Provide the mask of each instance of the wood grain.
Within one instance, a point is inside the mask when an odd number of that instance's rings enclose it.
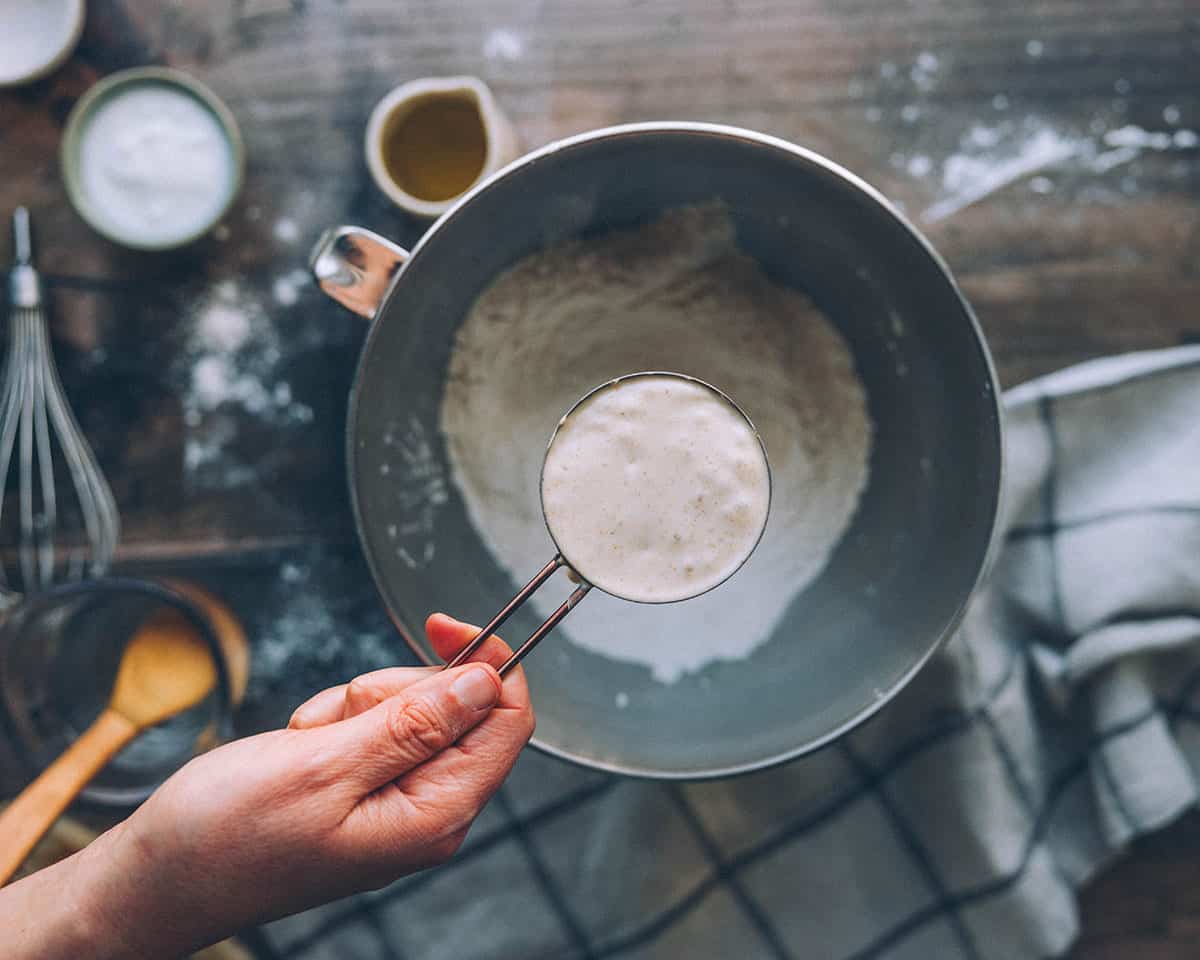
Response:
[[[1134,123],[1147,131],[1172,130],[1162,114],[1171,107],[1180,126],[1200,125],[1200,29],[1187,2],[927,2],[903,4],[766,0],[642,3],[633,0],[301,3],[96,3],[77,57],[50,80],[0,97],[0,141],[20,148],[0,151],[0,198],[32,205],[54,300],[55,331],[66,384],[118,486],[128,545],[151,541],[300,535],[346,538],[350,528],[342,490],[341,437],[345,397],[364,330],[304,287],[287,310],[271,295],[281,276],[302,267],[307,246],[323,226],[348,219],[410,241],[420,229],[376,194],[359,150],[365,118],[376,99],[398,81],[425,74],[477,73],[492,85],[528,147],[605,123],[654,118],[707,119],[759,127],[829,154],[876,184],[922,223],[961,279],[986,329],[1006,385],[1090,356],[1181,342],[1200,333],[1191,305],[1200,289],[1195,263],[1200,249],[1199,167],[1196,149],[1149,150],[1103,174],[1075,162],[1042,171],[1038,194],[1025,176],[945,219],[927,223],[923,214],[946,197],[945,175],[978,129],[997,140],[989,155],[1000,160],[1042,131],[1104,147],[1099,131]],[[167,62],[193,71],[225,97],[242,125],[250,157],[245,192],[219,235],[176,255],[147,256],[124,251],[90,233],[66,203],[54,160],[59,131],[73,100],[100,74],[141,62]],[[260,311],[286,354],[268,387],[284,382],[313,418],[300,431],[229,408],[209,412],[198,432],[221,436],[226,469],[205,477],[187,469],[186,351],[205,292],[230,275],[239,277],[238,293]]]
[[[1105,871],[1084,890],[1081,899],[1085,927],[1070,960],[1180,960],[1197,956],[1200,939],[1200,840],[1200,814],[1190,813],[1170,828],[1137,841],[1128,855]]]
[[[795,140],[846,164],[905,207],[949,261],[981,318],[1005,385],[1093,356],[1200,340],[1200,152],[1186,145],[1144,150],[1105,171],[1094,163],[1112,132],[1130,124],[1150,133],[1200,128],[1200,9],[1193,0],[590,0],[192,0],[92,0],[85,38],[73,60],[46,82],[0,96],[0,212],[22,201],[32,206],[52,295],[55,345],[68,391],[118,492],[130,559],[219,555],[311,541],[345,544],[353,539],[342,482],[341,441],[345,397],[364,329],[303,287],[292,305],[274,296],[279,278],[302,266],[307,245],[325,225],[350,220],[408,242],[420,231],[372,189],[359,150],[365,119],[375,100],[397,82],[423,75],[476,73],[491,85],[528,146],[604,124],[645,119],[700,119],[742,124]],[[227,100],[243,128],[249,159],[245,191],[220,233],[178,255],[144,256],[121,250],[88,231],[66,202],[54,152],[71,103],[98,77],[121,67],[161,61],[193,71]],[[1105,873],[1088,892],[1078,960],[1194,957],[1200,933],[1200,820],[1190,816]],[[283,357],[264,374],[271,389],[283,382],[312,416],[301,428],[231,407],[189,413],[187,395],[199,314],[218,283],[231,277]],[[994,168],[1046,142],[1071,145],[1071,159],[1028,171],[943,219],[928,215],[950,199],[956,165],[982,157]],[[221,438],[221,471],[190,468],[189,437]]]

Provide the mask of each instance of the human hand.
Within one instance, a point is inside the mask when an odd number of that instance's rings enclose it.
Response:
[[[495,668],[510,656],[507,646],[494,637],[476,654],[478,661],[443,673],[437,668],[395,668],[378,671],[318,694],[295,711],[288,728],[236,741],[193,760],[165,783],[131,818],[98,841],[86,863],[104,873],[82,889],[91,900],[94,935],[89,957],[169,956],[189,951],[245,927],[391,881],[448,859],[458,849],[475,817],[502,782],[533,732],[534,720],[524,676],[518,668],[502,683]],[[425,626],[433,649],[447,659],[467,644],[477,630],[443,615],[433,615]]]

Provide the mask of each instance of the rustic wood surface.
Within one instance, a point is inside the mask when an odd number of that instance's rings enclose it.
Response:
[[[188,0],[92,0],[83,41],[71,61],[46,81],[0,95],[0,213],[24,202],[33,209],[42,264],[51,288],[55,347],[68,392],[116,489],[125,523],[123,562],[136,568],[186,567],[231,592],[248,621],[270,624],[284,607],[278,578],[346,583],[334,610],[309,610],[313,628],[386,636],[355,549],[342,481],[341,438],[345,398],[364,328],[321,299],[297,272],[321,227],[348,220],[410,242],[421,230],[382,199],[368,179],[360,148],[367,112],[392,85],[418,76],[472,73],[489,82],[527,146],[613,122],[666,118],[722,121],[757,128],[812,147],[852,168],[905,207],[947,258],[981,317],[1005,386],[1088,357],[1200,340],[1200,152],[1190,131],[1200,128],[1200,8],[1194,0],[482,0]],[[248,150],[246,188],[221,229],[188,250],[160,256],[126,252],[93,233],[70,208],[58,173],[57,146],[71,104],[94,80],[121,67],[162,62],[192,71],[215,89],[238,117]],[[1194,816],[1140,844],[1087,891],[1078,960],[1194,958],[1200,938],[1200,819]],[[233,307],[248,317],[263,347],[246,358],[255,380],[223,404],[195,397],[204,310]],[[314,687],[357,662],[346,646],[305,667],[302,683]],[[274,721],[286,706],[250,707],[248,728]]]

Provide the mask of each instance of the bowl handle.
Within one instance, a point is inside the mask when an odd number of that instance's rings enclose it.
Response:
[[[407,251],[376,233],[359,227],[343,225],[327,229],[318,240],[310,254],[309,265],[315,280],[323,292],[355,313],[369,320],[374,319],[397,271],[410,258]]]

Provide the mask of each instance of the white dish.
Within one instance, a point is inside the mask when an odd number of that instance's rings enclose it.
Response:
[[[184,72],[162,67],[140,67],[114,73],[97,83],[77,101],[67,120],[60,148],[61,168],[68,195],[77,211],[94,229],[116,242],[135,249],[164,250],[188,244],[203,235],[225,215],[240,189],[244,163],[242,142],[234,117],[211,90]]]
[[[0,0],[0,87],[13,86],[31,82],[48,74],[68,58],[79,40],[85,19],[85,0]]]

